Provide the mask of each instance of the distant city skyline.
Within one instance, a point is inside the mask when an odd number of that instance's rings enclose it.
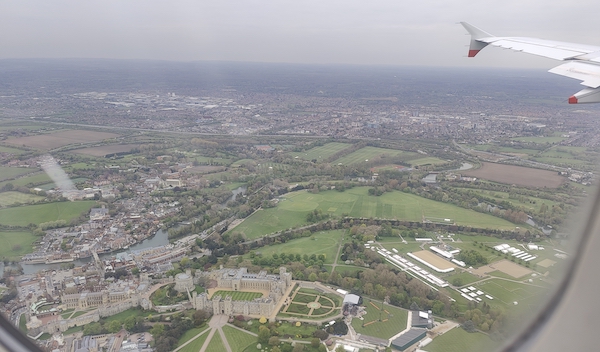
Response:
[[[469,38],[458,22],[467,21],[497,36],[524,36],[600,45],[595,31],[584,24],[595,22],[600,3],[584,0],[575,6],[568,2],[531,0],[527,1],[460,1],[446,2],[427,0],[414,3],[385,0],[367,2],[338,0],[323,2],[312,0],[300,2],[264,0],[260,1],[177,1],[167,2],[134,0],[125,2],[114,0],[81,2],[72,0],[45,1],[35,0],[16,1],[8,0],[0,4],[0,30],[5,34],[0,51],[0,59],[13,58],[98,58],[194,61],[216,60],[229,61],[386,65],[533,67],[550,68],[554,64],[550,60],[489,48],[474,59],[466,59]]]

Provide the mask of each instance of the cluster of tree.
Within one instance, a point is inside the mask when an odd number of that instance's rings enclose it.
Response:
[[[153,336],[155,340],[155,350],[158,352],[166,352],[171,351],[175,348],[180,337],[187,331],[193,328],[203,325],[210,316],[210,314],[202,310],[198,310],[190,317],[184,315],[180,313],[173,315],[170,324],[157,323],[151,328],[150,332]]]
[[[96,335],[110,333],[115,333],[119,331],[123,328],[131,333],[136,333],[143,332],[148,330],[148,326],[144,324],[144,317],[138,316],[130,316],[123,320],[110,320],[102,319],[98,322],[89,323],[84,326],[83,333],[85,335]]]
[[[65,220],[55,220],[57,221],[52,221],[41,223],[38,226],[41,231],[45,231],[51,229],[59,228],[64,227],[68,224]]]
[[[282,335],[278,329],[278,323],[269,323],[268,324],[259,326],[258,335],[258,344],[262,346],[269,345],[271,349],[271,352],[275,351],[286,352],[300,352],[304,350],[306,346],[297,343],[293,345],[288,343],[280,343],[289,336]],[[300,337],[305,338],[309,338],[313,336],[310,346],[314,349],[318,349],[319,352],[326,352],[326,347],[320,343],[320,339],[314,335],[305,334],[301,334]],[[327,336],[329,335],[325,332]],[[319,330],[315,330],[315,332]]]
[[[312,223],[314,223],[322,221],[328,218],[329,218],[329,214],[323,213],[321,209],[316,209],[307,214],[306,217],[307,222]]]
[[[475,250],[462,250],[457,256],[458,260],[464,261],[463,262],[467,265],[471,266],[475,266],[484,265],[488,263],[488,261],[486,257],[485,257],[477,251]]]
[[[501,333],[505,332],[504,324],[507,317],[506,314],[502,308],[495,306],[493,308],[484,301],[481,308],[475,308],[467,310],[459,319],[462,323],[462,327],[469,332],[475,332],[478,330],[485,332]]]

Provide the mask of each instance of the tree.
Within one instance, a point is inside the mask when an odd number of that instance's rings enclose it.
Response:
[[[108,331],[111,333],[115,333],[122,329],[122,324],[121,322],[117,320],[112,320],[108,325]]]
[[[292,351],[293,352],[302,352],[304,349],[304,345],[300,343],[296,343]]]
[[[259,328],[258,337],[258,341],[263,344],[264,344],[268,343],[271,335],[270,330],[266,327],[264,326],[260,326]]]
[[[271,346],[276,346],[280,344],[280,341],[278,337],[276,336],[271,336],[268,340],[268,344]]]
[[[320,340],[317,338],[313,338],[311,341],[311,346],[314,348],[318,348],[320,344]]]
[[[466,331],[472,333],[472,332],[476,332],[476,328],[474,322],[471,320],[467,320],[462,324],[462,328]]]

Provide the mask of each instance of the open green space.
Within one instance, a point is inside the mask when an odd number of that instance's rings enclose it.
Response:
[[[543,286],[535,286],[531,284],[527,284],[506,280],[499,278],[495,278],[473,285],[495,298],[493,303],[499,304],[503,304],[507,307],[512,307],[515,309],[527,309],[531,307],[536,307],[543,298],[548,289],[547,285]],[[519,303],[514,306],[514,302]]]
[[[185,352],[198,352],[201,348],[206,340],[209,334],[209,331],[206,331],[206,332],[195,339],[187,345],[178,351]],[[181,342],[182,345],[185,342]]]
[[[553,144],[558,143],[568,138],[564,137],[556,136],[547,137],[541,136],[543,137],[515,137],[511,139],[513,140],[522,142],[526,142],[540,144]]]
[[[0,181],[2,181],[12,179],[21,175],[27,174],[33,172],[34,172],[39,169],[34,168],[12,167],[0,166]]]
[[[182,345],[186,342],[193,338],[200,333],[206,330],[205,335],[207,335],[209,330],[207,329],[209,329],[206,324],[203,324],[202,326],[194,328],[188,330],[179,338],[177,346],[181,346]]]
[[[435,157],[426,157],[424,158],[414,159],[410,161],[411,166],[416,166],[429,165],[429,164],[433,165],[446,163],[446,161]]]
[[[316,160],[320,161],[324,160],[341,151],[351,146],[350,144],[344,143],[333,142],[324,145],[312,148],[304,152],[296,152],[290,153],[291,156],[307,160]]]
[[[23,204],[32,203],[44,199],[44,197],[31,194],[27,194],[19,192],[13,191],[5,192],[0,193],[0,207],[4,207],[13,205],[18,203]]]
[[[153,304],[159,306],[166,306],[175,304],[184,301],[188,299],[187,293],[183,292],[178,292],[173,289],[174,285],[175,284],[172,284],[161,287],[154,292],[153,292],[150,298]]]
[[[32,223],[37,225],[41,223],[59,220],[65,220],[67,223],[81,214],[89,211],[96,203],[95,201],[68,201],[64,202],[56,202],[44,204],[29,205],[25,206],[10,208],[0,209],[0,224],[12,226],[26,226]]]
[[[498,343],[495,342],[486,335],[482,333],[467,333],[464,329],[457,327],[435,338],[431,343],[421,349],[430,352],[465,352],[492,351],[499,347]]]
[[[384,339],[387,339],[404,330],[407,326],[408,312],[403,309],[373,301],[367,298],[363,298],[362,306],[364,306],[367,313],[363,316],[363,320],[356,318],[352,318],[352,325],[356,332],[365,335],[372,336]]]
[[[0,188],[9,183],[10,183],[14,186],[20,186],[33,187],[37,185],[48,183],[52,182],[51,178],[44,172],[40,172],[33,175],[24,177],[18,178],[14,180],[9,180],[0,182]]]
[[[263,297],[263,293],[253,292],[233,291],[219,290],[212,295],[211,298],[216,296],[219,295],[223,298],[227,296],[231,296],[233,301],[251,301],[257,298]]]
[[[357,187],[344,192],[332,191],[320,192],[316,194],[305,191],[291,192],[282,197],[277,207],[260,210],[249,217],[232,231],[243,233],[249,240],[278,231],[307,224],[306,217],[308,212],[316,209],[332,216],[341,216],[345,214],[354,217],[366,217],[407,220],[412,221],[421,221],[425,218],[449,219],[459,225],[487,228],[504,229],[514,229],[515,225],[503,219],[488,214],[480,213],[450,204],[431,200],[413,194],[398,191],[388,192],[378,197],[368,195],[368,187]]]
[[[20,330],[24,333],[28,332],[27,331],[26,322],[27,324],[26,316],[25,314],[21,314],[20,316],[19,323],[19,330]]]
[[[228,343],[232,350],[233,351],[243,351],[247,347],[252,344],[257,344],[257,337],[252,335],[248,333],[232,327],[228,326],[224,326],[222,329],[226,337]]]
[[[18,155],[26,153],[26,151],[20,149],[3,146],[0,146],[0,153],[8,153]],[[1,126],[0,128],[1,130]]]
[[[114,315],[105,318],[106,323],[110,323],[112,321],[117,321],[124,322],[127,318],[132,317],[139,317],[137,316],[146,317],[152,315],[153,313],[156,314],[156,312],[150,311],[145,311],[140,308],[131,308],[129,309]]]
[[[411,157],[417,154],[411,152],[407,152],[399,150],[389,149],[367,146],[334,161],[333,163],[337,164],[348,165],[370,161],[376,157],[382,157],[386,156],[391,157],[402,155],[407,157]]]
[[[84,327],[82,326],[74,326],[68,329],[64,332],[63,331],[63,335],[67,335],[76,333],[82,331]]]
[[[465,271],[456,272],[459,270],[454,270],[455,273],[451,275],[444,278],[445,280],[454,285],[455,283],[456,282],[460,281],[460,285],[458,286],[462,286],[470,284],[481,279],[478,277]]]
[[[38,238],[28,231],[0,231],[0,258],[11,260],[19,260],[24,255],[33,252],[33,243],[40,238]]]
[[[332,230],[330,231],[324,231],[316,232],[309,237],[298,238],[284,243],[273,245],[263,247],[257,250],[265,257],[269,257],[276,253],[279,255],[283,253],[287,255],[296,254],[304,255],[305,254],[309,256],[313,254],[317,255],[324,254],[325,256],[324,264],[331,264],[334,262],[341,239],[346,231],[344,230]],[[245,255],[249,256],[250,254]]]
[[[226,350],[223,342],[219,333],[215,333],[212,337],[207,347],[206,351],[224,351]]]

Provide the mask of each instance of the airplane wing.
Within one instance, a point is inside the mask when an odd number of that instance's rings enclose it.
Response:
[[[587,45],[523,37],[496,37],[466,22],[460,22],[471,36],[468,57],[475,57],[477,53],[488,45],[509,49],[558,60],[566,62],[550,70],[548,72],[580,80],[586,88],[576,93],[568,99],[569,104],[588,103],[600,103],[600,47]]]

